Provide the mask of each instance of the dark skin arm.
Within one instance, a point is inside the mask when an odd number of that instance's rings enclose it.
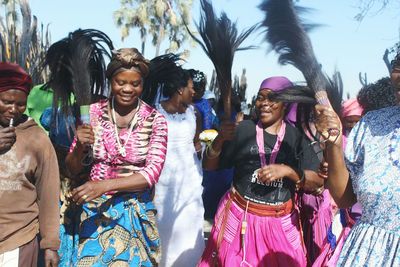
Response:
[[[83,203],[88,202],[102,195],[107,192],[113,191],[122,192],[133,192],[142,191],[150,187],[143,175],[136,173],[133,174],[126,177],[97,181],[89,181],[82,185],[76,188],[72,192],[72,198],[78,205]]]
[[[58,253],[56,250],[49,249],[45,249],[44,252],[45,267],[57,267],[59,262],[59,258]]]
[[[301,172],[296,170],[289,166],[284,164],[270,164],[260,169],[258,173],[258,179],[264,183],[269,183],[274,181],[285,177],[296,183],[301,182]],[[304,170],[304,179],[301,185],[300,185],[305,191],[309,192],[313,192],[324,184],[324,180],[320,177],[317,172],[310,170]]]
[[[223,122],[221,125],[219,132],[217,136],[214,140],[210,146],[213,148],[211,150],[207,148],[204,154],[203,163],[203,168],[207,170],[214,170],[218,169],[219,166],[220,154],[222,150],[223,143],[226,141],[231,140],[234,138],[236,127],[236,123],[228,122]],[[211,153],[211,151],[215,152],[216,154]]]
[[[82,185],[76,188],[72,192],[72,199],[78,204],[90,201],[110,191],[119,191],[131,192],[142,191],[150,186],[142,174],[135,173],[130,176],[100,181],[88,181]],[[85,154],[85,150],[90,149],[88,146],[94,143],[94,134],[91,126],[87,125],[78,126],[77,133],[77,144],[73,152],[67,155],[66,162],[67,167],[72,174],[77,175],[83,170],[82,160]]]
[[[194,107],[195,111],[196,119],[196,131],[195,136],[193,141],[194,143],[195,149],[197,152],[199,160],[201,158],[202,147],[201,142],[199,138],[200,134],[203,130],[202,125],[202,116],[201,114],[196,107]]]
[[[357,201],[351,183],[348,170],[345,164],[342,146],[342,137],[340,133],[338,137],[334,136],[329,136],[328,131],[330,129],[342,129],[338,115],[329,107],[321,105],[316,105],[316,127],[319,133],[326,139],[325,154],[325,160],[329,166],[328,171],[328,177],[326,181],[326,186],[329,190],[331,195],[339,208],[346,208],[351,206]]]
[[[0,128],[0,153],[3,153],[9,150],[15,142],[16,140],[15,128],[13,127],[7,127],[5,128]]]
[[[94,133],[92,127],[89,125],[78,125],[76,136],[77,136],[77,143],[75,148],[72,152],[67,155],[65,160],[67,169],[69,170],[73,177],[81,173],[84,168],[82,161],[84,157],[88,152],[90,145],[94,144]]]

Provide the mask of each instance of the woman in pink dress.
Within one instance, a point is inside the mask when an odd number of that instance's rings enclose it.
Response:
[[[321,187],[323,181],[316,172],[319,165],[319,161],[308,140],[298,129],[285,122],[286,115],[290,113],[290,104],[270,100],[270,94],[278,92],[282,92],[294,85],[285,77],[271,77],[262,82],[256,101],[257,120],[243,120],[237,127],[232,123],[223,123],[219,134],[206,151],[203,165],[208,169],[234,167],[234,176],[232,188],[221,201],[206,249],[199,266],[307,266],[307,259],[300,226],[298,211],[295,206],[295,190],[304,186],[309,189]]]
[[[111,85],[111,98],[90,105],[90,125],[78,125],[76,136],[66,161],[69,170],[75,174],[79,174],[84,169],[85,157],[90,149],[93,153],[89,181],[73,190],[73,198],[76,203],[83,205],[83,209],[79,231],[79,242],[74,259],[74,266],[153,266],[158,264],[160,257],[159,237],[155,218],[156,212],[152,199],[152,190],[159,177],[165,160],[167,139],[167,125],[165,119],[162,115],[139,98],[143,90],[143,80],[149,72],[148,61],[135,49],[121,49],[114,52],[112,59],[107,68],[106,75]]]

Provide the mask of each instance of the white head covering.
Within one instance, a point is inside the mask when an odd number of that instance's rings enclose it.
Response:
[[[211,90],[206,90],[203,96],[204,99],[215,99],[216,97],[214,93],[215,92],[209,91]]]

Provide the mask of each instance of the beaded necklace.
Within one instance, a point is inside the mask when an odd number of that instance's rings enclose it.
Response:
[[[116,141],[117,141],[118,151],[121,156],[126,157],[126,145],[128,142],[131,136],[133,129],[133,128],[136,124],[137,120],[137,116],[140,104],[140,100],[138,100],[138,103],[136,109],[135,107],[135,112],[130,124],[128,132],[128,136],[122,146],[121,141],[119,135],[118,129],[114,106],[115,108],[114,100],[114,96],[112,99],[111,111],[111,115],[114,123],[114,130]]]

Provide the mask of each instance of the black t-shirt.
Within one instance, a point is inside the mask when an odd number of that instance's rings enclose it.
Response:
[[[254,202],[266,204],[276,204],[288,201],[294,195],[295,187],[295,183],[287,178],[275,181],[267,185],[258,183],[256,179],[252,178],[254,172],[261,167],[260,157],[256,140],[256,122],[249,120],[245,120],[238,125],[234,139],[224,143],[220,159],[220,168],[229,168],[234,167],[234,175],[233,184],[242,196]],[[320,163],[316,154],[307,138],[296,128],[287,123],[285,135],[276,159],[276,164],[284,164],[289,166],[296,170],[310,170],[317,171]],[[277,135],[272,135],[264,131],[264,141],[266,161],[268,164],[271,153],[277,139]]]

